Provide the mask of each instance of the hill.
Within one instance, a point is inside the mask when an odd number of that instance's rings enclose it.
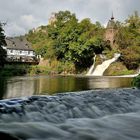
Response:
[[[128,17],[123,23],[117,21],[117,31],[114,36],[113,47],[111,46],[112,44],[105,39],[105,35],[106,29],[99,22],[93,23],[87,18],[80,21],[76,18],[76,15],[68,11],[60,11],[54,15],[53,19],[50,24],[45,26],[41,26],[35,30],[31,30],[26,36],[29,42],[31,42],[33,47],[37,54],[41,55],[45,59],[47,59],[49,67],[55,67],[59,68],[59,72],[65,71],[70,72],[70,71],[75,72],[82,72],[87,70],[91,66],[93,62],[93,58],[95,54],[105,54],[108,59],[113,56],[116,51],[122,54],[117,65],[117,67],[125,68],[126,73],[130,73],[128,71],[134,71],[139,68],[140,60],[140,18],[137,12]]]

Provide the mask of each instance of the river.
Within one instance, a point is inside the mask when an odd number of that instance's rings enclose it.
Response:
[[[120,77],[96,77],[74,76],[36,76],[28,77],[15,77],[7,79],[0,79],[0,91],[1,95],[0,106],[0,138],[8,140],[140,140],[140,89],[130,88],[131,84],[132,78]],[[77,92],[70,92],[75,91]]]
[[[6,79],[2,78],[0,78],[0,90],[1,88],[0,95],[0,99],[10,98],[17,97],[29,96],[36,95],[50,95],[58,93],[67,92],[79,91],[96,89],[109,88],[114,88],[131,87],[131,83],[132,79],[131,77],[116,77],[96,76],[84,76],[78,75],[80,76],[30,76],[14,77]]]
[[[7,140],[140,140],[140,90],[138,89],[125,88],[125,89],[120,88],[120,89],[93,90],[80,92],[76,92],[64,94],[58,94],[55,96],[34,96],[21,98],[1,100],[0,103],[0,138]]]

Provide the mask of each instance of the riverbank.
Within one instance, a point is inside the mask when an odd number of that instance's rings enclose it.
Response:
[[[52,73],[57,73],[55,72],[47,67],[40,66],[36,65],[35,66],[31,65],[22,65],[16,64],[18,65],[5,65],[4,68],[3,67],[0,71],[0,76],[7,77],[16,76],[31,75],[40,75],[38,74],[42,75],[40,74],[48,75]]]
[[[79,73],[78,73],[70,71],[69,72],[61,70],[62,71],[55,70],[57,69],[53,69],[43,66],[34,66],[26,65],[28,66],[24,65],[7,65],[2,69],[0,69],[0,76],[3,77],[8,77],[23,76],[38,76],[45,75],[43,76],[50,75],[62,75],[66,76],[73,75],[86,75],[86,73],[87,72]],[[131,74],[131,72],[128,76],[127,74],[121,75],[106,75],[106,77],[135,77],[139,75],[137,74]],[[87,75],[89,77],[94,77],[91,75]]]
[[[2,68],[0,70],[0,76],[4,77],[19,76],[30,75],[28,76],[39,75],[58,75],[63,74],[65,75],[74,74],[76,73],[74,69],[73,65],[69,64],[55,64],[51,66],[47,66],[35,65],[29,65],[15,64],[7,65],[9,64],[6,65]]]
[[[140,139],[140,133],[139,135],[140,127],[140,89],[124,88],[126,89],[90,90],[92,91],[75,92],[63,94],[58,94],[54,96],[33,96],[21,98],[1,100],[0,103],[0,132],[0,136],[3,135],[13,137],[17,139],[32,139],[36,140],[40,139],[55,140],[85,140],[89,139],[100,140],[106,140],[110,139],[117,140],[133,140]]]

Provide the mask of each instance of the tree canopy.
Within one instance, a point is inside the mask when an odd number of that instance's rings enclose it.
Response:
[[[119,48],[121,51],[122,55],[122,59],[124,63],[127,67],[129,69],[134,69],[138,68],[140,61],[140,18],[137,12],[133,12],[135,13],[133,14],[126,19],[125,23],[123,23],[120,27],[116,36],[116,43],[118,44]]]
[[[90,19],[86,18],[80,21],[75,17],[77,16],[69,11],[60,11],[57,13],[55,13],[55,20],[48,25],[40,27],[40,30],[36,31],[30,31],[27,36],[29,41],[33,44],[35,51],[42,56],[50,60],[56,59],[62,62],[69,62],[74,64],[76,68],[80,68],[85,69],[90,66],[93,62],[93,58],[95,54],[99,54],[103,51],[111,54],[110,52],[118,51],[122,54],[120,59],[128,69],[138,69],[140,62],[140,18],[137,11],[126,19],[124,23],[116,21],[117,27],[117,32],[115,36],[115,48],[111,48],[109,42],[105,41],[105,29],[98,21],[94,23],[91,22]]]
[[[37,33],[29,33],[28,38],[31,42],[33,42],[34,46],[41,46],[39,47],[35,47],[36,51],[42,55],[46,57],[52,58],[54,57],[54,55],[57,60],[66,62],[70,62],[74,63],[76,68],[86,68],[90,66],[93,62],[93,57],[95,53],[100,53],[103,51],[104,47],[103,48],[104,41],[103,39],[104,29],[99,22],[94,23],[96,24],[91,23],[90,19],[86,18],[79,22],[75,15],[68,11],[60,11],[54,15],[56,19],[53,24],[51,24],[45,27],[46,33],[44,38],[40,36],[44,35],[44,32],[41,31]],[[34,35],[37,36],[35,35],[39,36],[37,38],[35,37],[34,39]],[[41,37],[41,41],[38,39]]]

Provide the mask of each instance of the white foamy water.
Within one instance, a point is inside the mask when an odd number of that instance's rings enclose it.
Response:
[[[98,65],[97,66],[93,72],[94,65],[95,64],[93,64],[87,74],[89,76],[103,76],[103,74],[105,71],[110,65],[111,64],[117,60],[120,56],[120,54],[114,54],[114,57],[111,59],[104,61],[102,64]]]
[[[92,66],[90,68],[86,75],[89,76],[93,73],[94,67],[95,66],[96,54],[94,57],[94,61]]]
[[[63,94],[59,94],[55,96],[34,96],[27,98],[22,99],[18,99],[4,100],[0,101],[0,137],[5,136],[5,139],[10,137],[10,139],[39,140],[102,140],[139,140],[140,138],[140,89],[121,89],[115,90],[100,90],[81,92],[69,93]]]

